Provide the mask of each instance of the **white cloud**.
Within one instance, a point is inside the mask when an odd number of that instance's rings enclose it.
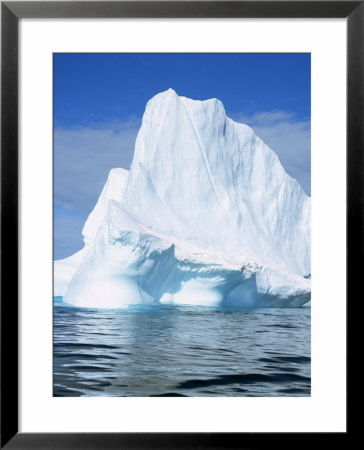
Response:
[[[141,122],[140,118],[132,117],[122,122],[114,121],[107,124],[94,124],[88,127],[79,127],[70,129],[58,127],[54,129],[54,192],[55,202],[65,208],[75,211],[89,212],[94,205],[106,180],[109,170],[115,167],[121,167],[129,169],[133,154],[136,136]]]
[[[65,211],[60,214],[56,214],[54,218],[54,259],[61,259],[69,256],[82,248],[83,244],[82,229],[88,214],[82,215],[78,215],[70,214]]]
[[[256,113],[251,116],[251,120],[257,123],[270,125],[277,122],[286,121],[293,118],[295,114],[288,113],[283,111],[275,110],[276,111],[260,112]]]
[[[295,115],[284,111],[269,111],[267,112],[261,112],[250,115],[244,114],[230,114],[231,118],[239,122],[249,125],[264,142],[276,152],[282,164],[287,172],[300,183],[305,192],[310,195],[311,173],[310,128],[310,120],[298,120]]]

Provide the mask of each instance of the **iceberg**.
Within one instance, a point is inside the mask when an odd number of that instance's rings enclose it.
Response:
[[[130,170],[112,169],[101,194],[82,231],[85,245],[79,253],[54,263],[54,295],[62,295],[65,303],[81,307],[119,308],[132,304],[179,304],[245,307],[300,307],[311,300],[310,233],[311,200],[296,181],[286,173],[277,156],[248,126],[236,122],[227,117],[222,103],[217,99],[199,101],[180,96],[170,89],[153,97],[147,104],[135,145],[134,155]]]

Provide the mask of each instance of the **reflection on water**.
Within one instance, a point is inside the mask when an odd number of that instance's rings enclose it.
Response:
[[[310,395],[310,308],[294,309],[273,309],[239,310],[184,306],[138,306],[115,310],[82,309],[65,306],[56,300],[54,306],[54,396],[306,396]]]

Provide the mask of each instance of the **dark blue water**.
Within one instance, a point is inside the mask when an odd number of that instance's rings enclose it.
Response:
[[[54,305],[54,396],[310,396],[310,308],[292,309],[260,309],[240,310],[182,306],[165,306],[131,307],[119,310],[102,310],[67,307],[56,301]]]

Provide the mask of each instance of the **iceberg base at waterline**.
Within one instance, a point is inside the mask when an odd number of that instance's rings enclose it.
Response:
[[[156,237],[134,231],[122,231],[118,237],[101,248],[96,248],[85,259],[79,270],[75,273],[63,298],[64,302],[75,306],[94,308],[118,308],[133,304],[183,304],[205,306],[260,307],[299,307],[310,300],[310,281],[293,274],[287,274],[279,267],[269,267],[263,263],[250,262],[246,255],[224,252],[201,252],[191,247],[179,247],[178,243],[168,242]]]
[[[310,259],[310,199],[295,180],[284,171],[276,154],[259,139],[250,128],[226,117],[222,103],[217,100],[196,101],[180,97],[171,89],[154,97],[148,102],[136,142],[134,156],[130,171],[113,168],[98,201],[83,228],[85,247],[75,255],[54,263],[55,275],[54,295],[63,296],[64,303],[80,307],[99,308],[119,308],[133,304],[178,304],[239,307],[300,307],[311,300]]]

